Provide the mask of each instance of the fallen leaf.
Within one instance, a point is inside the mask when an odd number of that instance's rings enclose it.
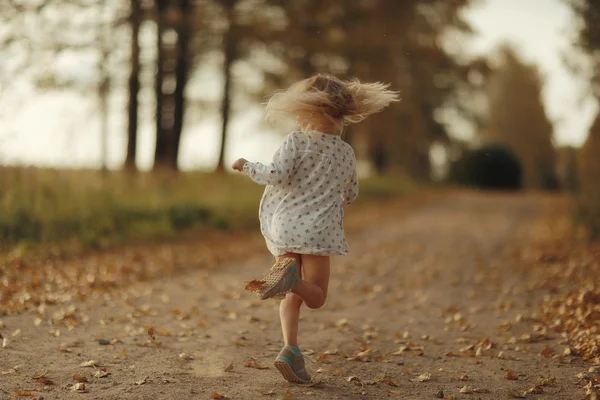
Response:
[[[16,391],[15,394],[15,396],[20,396],[18,397],[25,396],[33,396],[33,392],[31,391]]]
[[[85,383],[76,383],[71,387],[71,391],[74,392],[83,393],[87,393],[88,391],[86,387]]]
[[[510,390],[508,394],[513,398],[526,398],[526,393],[520,392],[516,390]]]
[[[44,377],[41,377],[36,379],[36,380],[38,383],[42,383],[44,385],[54,385],[54,382],[51,380]]]
[[[84,383],[88,382],[88,379],[85,377],[76,372],[73,376],[73,380],[78,381],[76,382]]]
[[[41,373],[35,374],[30,377],[33,379],[37,379],[45,377],[48,373],[48,370],[45,370]]]
[[[114,355],[113,358],[114,359],[126,359],[127,357],[126,349],[124,347],[119,353]]]
[[[431,373],[425,372],[427,373],[423,373],[417,377],[417,381],[422,382],[429,381],[431,378]]]
[[[350,376],[345,379],[349,382],[354,382],[352,381],[359,382],[360,382],[360,378],[359,378],[356,376]]]
[[[231,361],[224,369],[225,372],[231,372],[233,369],[233,364]]]
[[[12,332],[11,336],[14,337],[18,336],[19,335],[21,331],[20,329],[16,329],[16,330]]]
[[[145,377],[138,381],[134,382],[135,385],[142,385],[150,381],[149,376],[145,376]]]
[[[473,392],[473,388],[469,386],[465,385],[459,391],[459,393],[468,394],[474,393]]]
[[[262,395],[269,396],[276,395],[276,393],[274,389],[272,389],[266,392],[261,392]]]
[[[346,318],[342,318],[336,322],[336,326],[338,327],[342,327],[346,326],[349,322],[350,321]]]
[[[487,389],[483,388],[474,388],[473,391],[473,393],[479,393],[483,394],[485,393],[489,393],[491,392]]]
[[[164,329],[160,329],[158,332],[159,335],[164,336],[166,337],[171,336],[171,333],[168,331]]]
[[[261,365],[255,360],[253,359],[248,361],[243,365],[246,367],[258,369],[260,370],[265,369],[270,369],[268,368],[270,367]]]
[[[338,376],[342,375],[344,373],[341,370],[337,369],[335,371],[334,369],[333,375]]]
[[[177,356],[181,359],[186,361],[190,361],[194,359],[194,357],[193,356],[189,354],[184,352],[185,353],[181,353]]]
[[[78,366],[83,367],[94,367],[94,368],[98,365],[98,361],[94,360],[88,360],[90,361],[83,362]]]
[[[518,374],[513,370],[509,368],[507,368],[506,373],[506,379],[511,380],[518,380]]]
[[[107,368],[103,368],[99,370],[92,376],[95,378],[103,378],[108,376],[112,374],[105,369]]]
[[[12,374],[17,372],[17,370],[13,368],[9,368],[11,369],[4,370],[0,370],[0,375],[5,375]]]
[[[394,382],[393,382],[389,376],[385,375],[385,376],[378,378],[373,381],[378,382],[384,383],[390,386],[399,386]]]
[[[540,355],[546,358],[551,358],[554,353],[554,351],[548,346],[547,346],[541,351]]]
[[[537,385],[527,390],[526,393],[535,394],[540,394],[544,393],[542,386]]]
[[[554,377],[539,377],[537,383],[537,385],[542,386],[554,386],[556,383],[556,378]]]
[[[328,353],[324,353],[319,356],[318,361],[324,363],[330,363],[332,362],[327,360],[327,359],[329,355]]]
[[[153,327],[150,327],[147,332],[148,335],[153,342],[155,342],[156,338],[155,337],[155,331]]]
[[[8,340],[7,338],[3,338],[2,341],[2,348],[6,348],[8,345]]]
[[[213,392],[211,395],[211,399],[216,400],[227,399],[227,397],[216,392]]]
[[[465,381],[469,380],[469,377],[466,375],[464,375],[460,377],[459,380],[461,381]]]

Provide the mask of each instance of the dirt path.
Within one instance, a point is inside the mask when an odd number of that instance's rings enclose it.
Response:
[[[232,399],[294,398],[301,399],[435,399],[441,390],[448,399],[505,399],[534,387],[540,377],[557,379],[555,384],[543,386],[544,395],[528,394],[527,398],[556,399],[578,399],[584,397],[575,375],[587,369],[582,361],[539,355],[545,347],[562,355],[561,339],[536,326],[535,314],[541,294],[531,290],[514,265],[514,257],[506,253],[507,245],[520,240],[520,230],[539,210],[539,202],[533,197],[498,195],[458,194],[416,209],[410,214],[397,217],[392,212],[385,222],[349,236],[353,255],[335,259],[329,299],[323,310],[303,310],[299,345],[313,362],[306,362],[316,384],[300,386],[283,381],[271,364],[281,345],[276,301],[256,301],[252,294],[241,291],[245,282],[258,276],[272,263],[267,254],[210,271],[198,271],[160,282],[142,283],[130,288],[118,299],[101,297],[46,310],[56,320],[68,321],[71,315],[84,323],[70,330],[35,318],[36,314],[3,317],[0,331],[10,340],[6,348],[0,350],[0,399],[14,398],[18,391],[32,391],[32,395],[20,398],[69,399],[218,399],[217,393]],[[85,394],[70,392],[75,372],[88,379]],[[46,386],[30,376],[44,372],[55,384]],[[147,327],[154,327],[156,342],[149,340]],[[97,367],[83,367],[79,364],[95,359]],[[103,374],[102,367],[111,375],[94,379],[91,374]],[[111,344],[101,345],[98,339],[105,339]],[[232,362],[232,371],[224,370]]]

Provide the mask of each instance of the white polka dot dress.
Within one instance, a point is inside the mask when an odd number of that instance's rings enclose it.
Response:
[[[259,215],[261,230],[269,250],[273,255],[278,256],[289,252],[324,256],[345,255],[348,251],[343,225],[344,208],[358,196],[358,182],[356,170],[356,159],[352,147],[336,135],[325,134],[317,131],[290,133],[275,154],[271,165],[249,162],[245,164],[243,170],[253,181],[267,186],[260,203]]]

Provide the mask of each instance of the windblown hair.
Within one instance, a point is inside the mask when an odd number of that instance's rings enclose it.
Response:
[[[281,118],[290,117],[295,117],[299,115],[312,116],[316,118],[325,118],[339,126],[343,126],[362,121],[369,115],[380,112],[392,102],[399,101],[398,92],[388,90],[389,84],[377,83],[362,83],[357,79],[343,81],[334,77],[320,74],[295,83],[286,90],[275,94],[266,105],[266,120],[275,123]]]

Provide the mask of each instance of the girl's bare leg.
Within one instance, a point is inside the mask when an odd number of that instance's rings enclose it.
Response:
[[[298,324],[300,312],[300,307],[304,301],[309,308],[315,309],[319,308],[324,304],[327,294],[330,270],[330,262],[329,257],[307,255],[287,254],[282,257],[288,257],[292,256],[296,258],[299,272],[301,278],[299,282],[280,304],[280,316],[283,336],[285,344],[297,347]]]

